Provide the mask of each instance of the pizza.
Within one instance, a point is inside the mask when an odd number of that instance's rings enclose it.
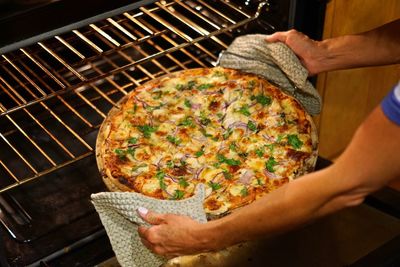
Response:
[[[96,146],[98,164],[104,181],[110,190],[137,192],[154,198],[179,200],[193,196],[196,184],[203,183],[206,187],[205,211],[210,217],[223,215],[237,208],[248,204],[297,177],[313,170],[317,155],[317,142],[315,127],[311,118],[296,100],[262,78],[235,70],[217,67],[215,68],[191,69],[169,74],[141,85],[122,99],[117,107],[112,109],[100,129]]]

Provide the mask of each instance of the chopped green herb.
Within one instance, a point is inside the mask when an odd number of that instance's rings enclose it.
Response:
[[[170,135],[168,135],[167,138],[167,140],[171,143],[175,145],[179,145],[182,141],[182,140],[176,137],[174,137]]]
[[[180,126],[185,126],[194,127],[194,123],[192,117],[186,116],[188,117],[186,117],[177,125]]]
[[[128,147],[126,151],[126,153],[132,156],[134,156],[135,150],[134,148]]]
[[[237,147],[235,142],[233,142],[229,145],[229,149],[232,151],[236,152],[237,151]]]
[[[197,89],[202,91],[203,90],[209,89],[210,88],[215,86],[212,84],[205,83],[207,84],[202,84],[197,87]]]
[[[137,105],[138,104],[134,103],[133,109],[127,112],[130,114],[135,114],[137,110]]]
[[[168,160],[166,164],[168,168],[173,168],[174,167],[174,163],[170,160],[169,162]]]
[[[213,75],[211,76],[216,77],[225,76],[225,73],[221,71],[214,71]]]
[[[280,143],[284,137],[284,135],[278,135],[276,142],[276,143]]]
[[[162,91],[156,91],[152,93],[152,98],[156,100],[160,99],[162,95]]]
[[[163,171],[159,171],[156,173],[156,177],[159,181],[160,188],[164,190],[166,189],[166,185],[164,180],[165,174]]]
[[[246,187],[243,187],[241,191],[240,190],[241,196],[247,196],[248,195],[248,191]]]
[[[252,95],[251,100],[257,100],[255,101],[263,106],[269,105],[273,102],[272,101],[271,97],[263,95],[264,94],[259,94],[261,95],[253,96]]]
[[[303,144],[303,142],[299,139],[297,135],[293,134],[291,135],[287,135],[288,142],[292,147],[296,149],[300,149]]]
[[[191,102],[187,99],[184,100],[184,105],[189,108],[193,107],[192,106]]]
[[[255,87],[256,83],[256,81],[254,80],[250,80],[249,82],[248,80],[247,87],[247,88],[252,89]]]
[[[259,157],[260,157],[260,158],[264,156],[264,149],[263,148],[259,148],[255,150],[255,154]]]
[[[211,137],[212,140],[218,142],[216,141],[220,141],[219,140],[218,136],[213,136],[215,137]]]
[[[199,120],[202,125],[207,126],[211,121],[207,116],[205,112],[206,111],[201,111],[200,114],[200,120]]]
[[[268,171],[272,173],[274,173],[275,172],[274,167],[274,166],[278,164],[275,160],[274,157],[270,157],[266,163],[265,166]]]
[[[204,156],[204,152],[203,147],[202,149],[196,152],[195,151],[195,156],[198,157],[202,156],[203,154]]]
[[[248,129],[252,131],[257,131],[257,127],[255,123],[253,121],[249,120],[247,124]]]
[[[259,185],[263,185],[263,183],[260,178],[257,178],[257,184]]]
[[[219,112],[219,113],[216,114],[218,118],[222,119],[221,118],[225,115],[224,114]]]
[[[200,128],[200,132],[204,135],[202,136],[208,137],[212,137],[212,135],[207,133],[206,130],[205,130],[202,128]]]
[[[189,186],[189,184],[186,179],[182,178],[179,179],[179,184],[180,186],[185,188]]]
[[[138,138],[134,137],[130,138],[128,140],[129,145],[130,144],[136,144],[138,140]]]
[[[237,166],[241,164],[240,160],[231,159],[227,158],[223,155],[221,154],[217,154],[217,158],[220,164],[221,163],[225,163],[231,166]]]
[[[275,145],[276,144],[266,144],[265,146],[269,148],[271,154],[272,153],[273,153]]]
[[[196,81],[192,81],[194,80],[190,81],[189,81],[187,85],[188,90],[189,89],[191,89],[196,85]]]
[[[214,182],[210,181],[208,184],[212,189],[212,191],[215,191],[221,188],[222,187],[220,183],[216,182]]]
[[[150,138],[151,134],[155,132],[156,130],[157,132],[157,127],[152,126],[148,125],[145,125],[141,126],[137,126],[138,130],[143,133],[144,137],[149,138]]]
[[[126,152],[124,150],[120,149],[115,149],[114,151],[117,155],[119,159],[123,160],[126,159]]]
[[[236,111],[246,116],[250,116],[251,114],[249,110],[249,106],[246,104],[244,105],[239,109]]]
[[[178,190],[175,190],[174,195],[173,194],[172,199],[177,200],[182,199],[184,195],[184,192],[180,190],[176,189]]]
[[[156,106],[150,106],[150,105],[145,108],[147,111],[153,111],[159,109],[165,105],[161,103],[160,105]]]
[[[165,177],[165,173],[164,172],[160,170],[160,172],[159,170],[156,174],[156,178],[159,179],[163,179]]]
[[[232,179],[232,175],[229,171],[224,169],[223,172],[223,176],[224,174],[225,179],[229,180]]]
[[[233,132],[234,131],[230,128],[228,128],[228,129],[223,135],[223,137],[225,140],[229,138],[229,137]]]
[[[219,168],[220,167],[220,163],[213,163],[213,165],[212,166],[216,168]]]
[[[183,90],[184,90],[185,86],[184,84],[177,84],[175,88],[180,91]]]

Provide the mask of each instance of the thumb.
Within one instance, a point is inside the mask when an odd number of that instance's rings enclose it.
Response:
[[[164,223],[164,215],[162,214],[160,214],[150,211],[147,209],[143,207],[139,207],[137,210],[138,213],[141,218],[148,223],[153,225],[157,225],[162,223],[163,221]]]
[[[279,41],[284,43],[286,42],[287,34],[284,32],[276,32],[270,35],[267,35],[265,40],[268,42],[277,42]]]

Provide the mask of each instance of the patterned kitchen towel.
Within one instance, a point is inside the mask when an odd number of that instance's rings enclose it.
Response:
[[[203,184],[197,186],[195,196],[181,200],[160,200],[142,195],[143,194],[128,192],[103,192],[90,195],[95,208],[98,213],[107,233],[119,264],[123,267],[154,267],[162,265],[166,259],[154,254],[141,243],[137,230],[139,225],[148,225],[140,217],[136,211],[138,207],[144,207],[158,213],[170,213],[190,216],[194,219],[200,222],[205,222],[207,221],[203,206],[203,202],[205,195],[205,188]]]
[[[246,35],[236,38],[228,48],[220,55],[219,62],[220,66],[228,68],[237,69],[242,71],[259,75],[276,84],[286,93],[296,98],[302,104],[309,114],[316,115],[320,113],[321,109],[321,97],[311,83],[307,80],[308,72],[303,66],[291,49],[286,44],[279,42],[273,43],[269,43],[265,41],[267,35],[257,34]]]

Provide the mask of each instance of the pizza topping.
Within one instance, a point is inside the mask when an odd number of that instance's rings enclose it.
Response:
[[[219,163],[225,163],[229,165],[230,166],[235,166],[240,165],[241,162],[238,160],[226,158],[225,156],[221,154],[217,154],[217,158]]]
[[[271,97],[263,95],[264,94],[260,94],[260,95],[253,96],[252,95],[250,99],[253,100],[257,100],[255,101],[263,106],[269,105],[273,102],[272,101]]]
[[[250,113],[249,109],[249,106],[246,104],[244,105],[237,110],[236,111],[248,117],[252,114]]]
[[[275,158],[274,157],[270,157],[266,163],[265,166],[268,171],[272,173],[274,173],[275,172],[274,167],[274,166],[278,164],[275,160]]]
[[[151,125],[140,125],[136,127],[138,128],[138,130],[142,133],[145,138],[150,138],[151,134],[157,131],[157,127],[149,126]]]
[[[169,142],[177,146],[183,141],[179,138],[175,137],[174,137],[170,135],[169,134],[166,138]]]
[[[184,194],[184,192],[180,190],[176,189],[172,197],[173,200],[178,200],[183,198]]]
[[[220,183],[211,181],[207,184],[212,188],[212,191],[215,191],[221,188],[222,187]]]
[[[289,135],[287,135],[288,142],[292,147],[296,149],[300,149],[303,144],[303,142],[299,139],[297,135],[293,134]]]

